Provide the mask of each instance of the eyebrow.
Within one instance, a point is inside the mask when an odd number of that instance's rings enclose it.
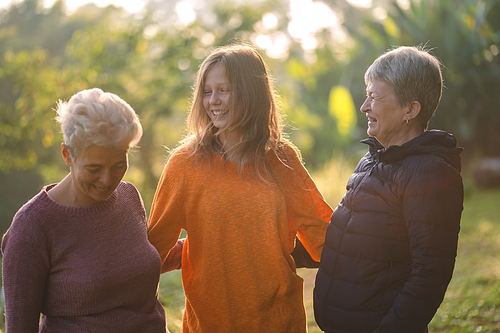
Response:
[[[92,163],[94,164],[87,164],[83,166],[86,167],[91,167],[89,168],[96,167],[101,167],[104,165],[100,164]],[[120,161],[114,164],[114,165],[125,164],[128,162],[125,160],[121,161]]]

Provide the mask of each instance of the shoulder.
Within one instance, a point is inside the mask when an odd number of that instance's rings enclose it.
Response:
[[[459,196],[463,193],[463,182],[459,171],[443,159],[438,156],[432,155],[422,155],[420,156],[409,157],[405,160],[409,162],[401,168],[401,174],[403,174],[404,184],[404,192],[406,197],[421,197],[430,200],[436,197],[442,198],[447,197],[449,198]],[[457,197],[459,201],[463,200]]]
[[[47,192],[54,185],[48,185],[43,188],[40,192],[33,197],[20,208],[16,213],[13,220],[13,225],[16,221],[23,220],[27,220],[32,222],[30,223],[37,223],[41,221],[45,220],[46,216],[55,214],[57,211],[58,205],[48,196]]]
[[[51,215],[57,214],[48,204],[47,196],[45,188],[31,199],[17,211],[9,228],[3,238],[2,243],[2,250],[5,250],[6,245],[21,244],[35,244],[45,240],[43,229],[46,224],[52,221]]]
[[[427,179],[447,177],[453,177],[460,176],[460,172],[455,167],[439,156],[431,154],[424,154],[422,155],[409,155],[403,162],[403,169],[407,170],[405,173],[413,179]]]
[[[182,169],[185,165],[189,163],[190,164],[195,162],[196,156],[189,147],[185,146],[181,146],[176,148],[170,152],[165,165],[165,168],[178,168]]]
[[[126,181],[121,181],[118,187],[117,186],[117,190],[122,191],[134,193],[139,193],[137,188],[131,183]]]
[[[182,189],[189,184],[195,184],[204,173],[199,171],[206,171],[204,167],[205,165],[211,163],[208,161],[202,160],[198,158],[197,154],[193,154],[189,148],[181,146],[182,147],[177,148],[171,152],[161,174],[159,182],[159,187],[166,186],[171,189],[173,188]]]
[[[130,200],[135,200],[139,201],[141,205],[143,204],[141,195],[139,191],[132,183],[124,181],[121,181],[121,182],[117,188],[117,191],[119,195],[123,195]]]
[[[286,166],[290,168],[294,169],[298,167],[302,167],[303,165],[301,154],[298,148],[289,141],[281,141],[278,146],[268,152],[268,158],[275,163],[277,162],[283,166]]]
[[[358,162],[354,170],[354,173],[358,173],[361,172],[366,171],[367,166],[373,163],[373,158],[370,152],[367,152]]]

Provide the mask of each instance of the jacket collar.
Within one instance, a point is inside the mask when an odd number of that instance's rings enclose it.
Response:
[[[439,130],[429,130],[400,146],[396,145],[387,147],[383,147],[373,136],[361,141],[361,142],[369,145],[369,152],[373,159],[377,161],[392,162],[413,154],[433,154],[441,156],[449,163],[460,169],[460,161],[459,156],[464,148],[456,148],[457,141],[452,134]]]

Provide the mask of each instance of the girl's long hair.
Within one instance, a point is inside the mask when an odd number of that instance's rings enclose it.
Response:
[[[235,44],[218,48],[201,64],[193,89],[193,95],[190,113],[187,120],[188,132],[186,137],[179,148],[187,148],[191,155],[195,155],[197,163],[204,161],[210,161],[211,154],[221,153],[221,147],[220,134],[224,131],[239,133],[240,139],[238,143],[224,153],[251,162],[244,164],[250,167],[253,175],[262,180],[269,180],[272,173],[269,162],[266,157],[266,153],[271,150],[278,154],[282,145],[289,145],[293,147],[283,136],[283,122],[278,105],[278,97],[272,83],[272,79],[264,61],[254,47],[242,44]],[[207,73],[218,64],[222,67],[230,84],[230,95],[228,120],[227,127],[218,129],[214,126],[203,105],[204,87]],[[245,165],[240,164],[240,173]]]

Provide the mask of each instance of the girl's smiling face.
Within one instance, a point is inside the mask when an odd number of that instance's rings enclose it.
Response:
[[[227,126],[230,109],[231,86],[226,76],[224,68],[220,65],[216,65],[207,73],[203,90],[203,105],[205,110],[212,121],[215,127],[220,128]]]

